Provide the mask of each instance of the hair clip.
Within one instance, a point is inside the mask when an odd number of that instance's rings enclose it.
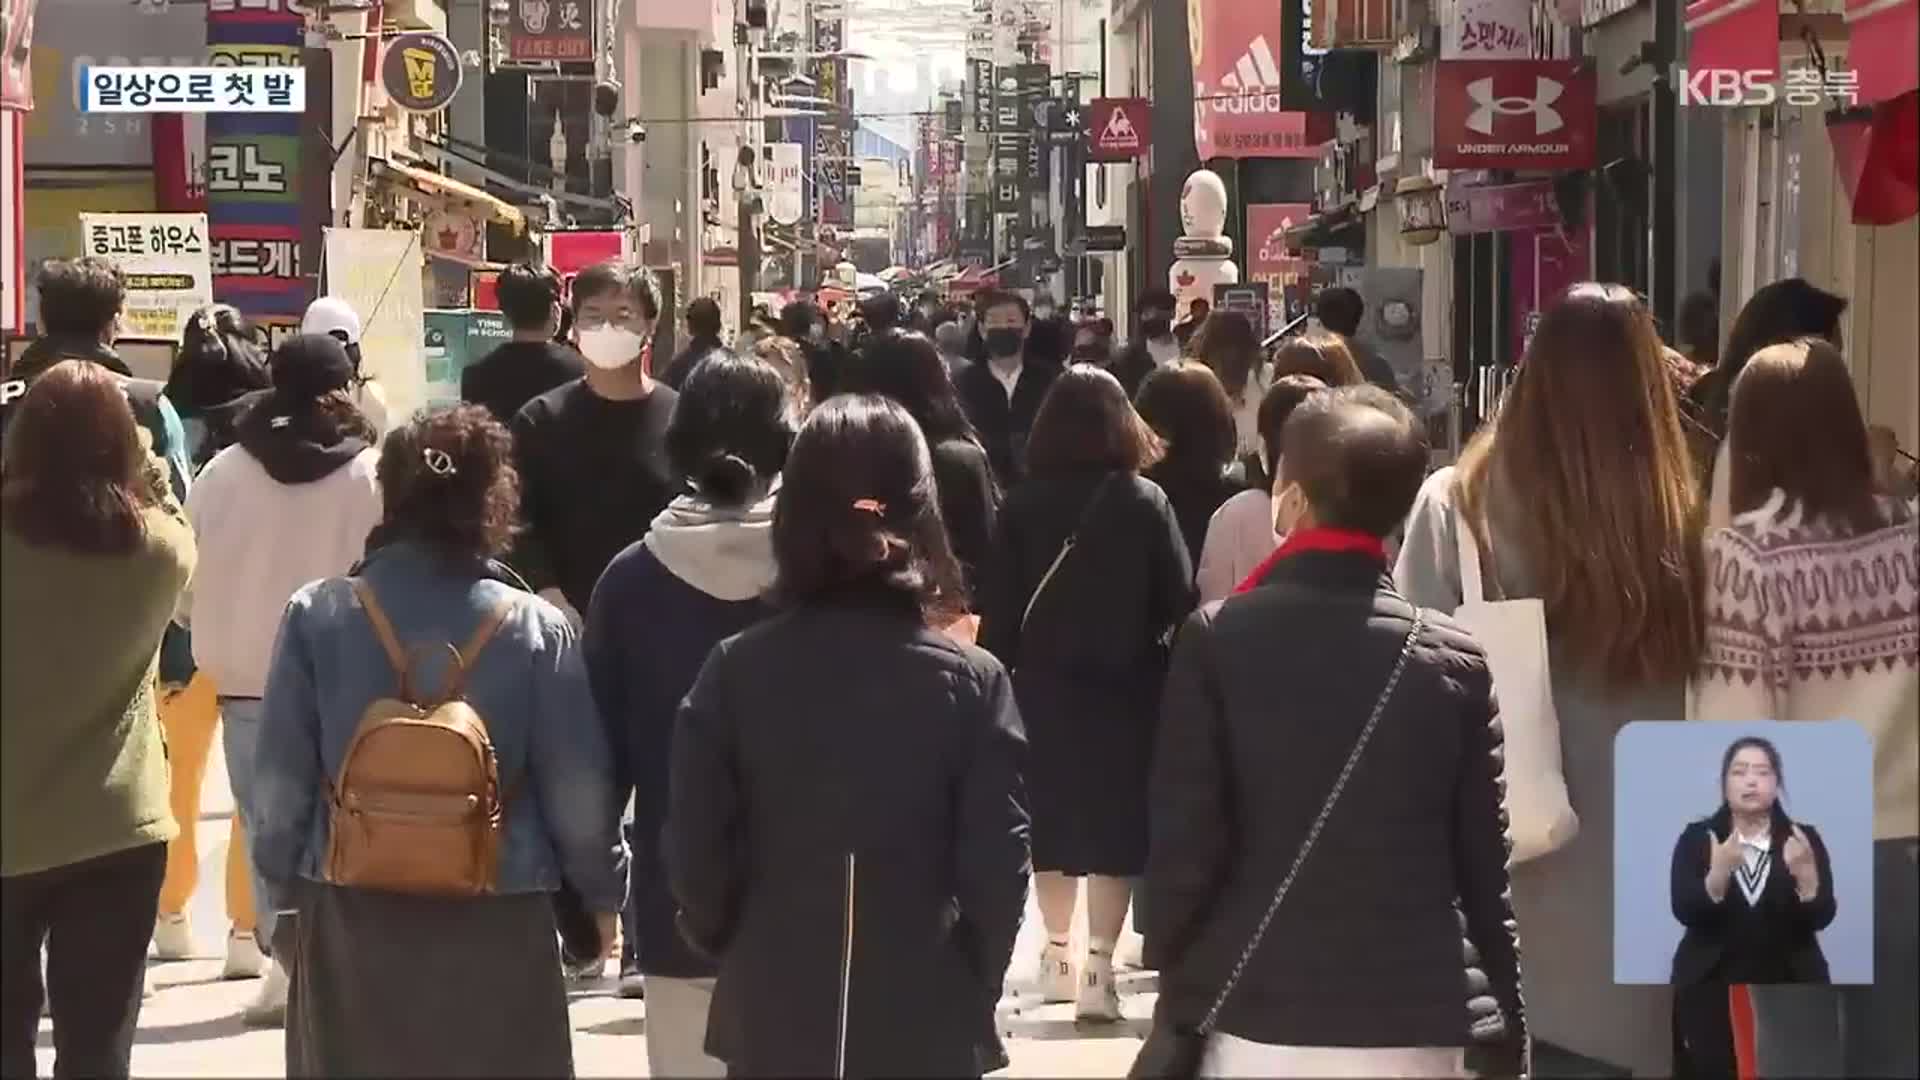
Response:
[[[885,503],[875,499],[867,498],[853,500],[852,505],[853,509],[873,514],[877,517],[885,515],[886,509]]]
[[[436,448],[429,447],[423,450],[423,459],[428,469],[436,475],[443,477],[451,476],[457,474],[457,468],[451,456],[444,451]]]

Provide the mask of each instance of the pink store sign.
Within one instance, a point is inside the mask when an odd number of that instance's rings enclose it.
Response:
[[[1558,228],[1562,222],[1552,181],[1536,180],[1503,185],[1471,186],[1449,183],[1445,195],[1448,232],[1458,235],[1477,233]]]

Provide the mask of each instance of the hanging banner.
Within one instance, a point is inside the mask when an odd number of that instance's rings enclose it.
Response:
[[[1246,207],[1247,241],[1247,279],[1251,282],[1263,282],[1268,286],[1269,320],[1273,328],[1284,325],[1287,318],[1286,302],[1290,289],[1300,293],[1307,282],[1308,264],[1289,243],[1286,233],[1308,220],[1313,212],[1310,204],[1291,203],[1287,204],[1252,204]]]
[[[1151,105],[1146,98],[1096,98],[1088,105],[1087,118],[1088,160],[1094,162],[1125,162],[1145,157],[1151,145]]]
[[[624,232],[613,230],[580,230],[544,233],[542,239],[543,258],[565,282],[587,267],[610,261],[625,261],[632,253]]]
[[[1532,0],[1458,0],[1442,7],[1440,60],[1530,59],[1532,46]]]
[[[391,427],[401,424],[426,402],[426,373],[423,354],[422,329],[424,317],[423,256],[419,234],[407,229],[328,228],[325,233],[326,295],[344,300],[360,317],[363,327],[361,350],[366,373],[379,381],[387,399]]]
[[[802,181],[803,159],[802,148],[798,143],[780,142],[767,145],[768,157],[766,199],[766,207],[769,218],[778,225],[791,226],[797,223],[804,214],[805,207]]]
[[[1279,21],[1271,8],[1241,0],[1190,0],[1190,50],[1194,74],[1194,125],[1196,153],[1203,162],[1214,157],[1255,158],[1319,158],[1318,144],[1308,142],[1307,114],[1283,109],[1278,41]]]
[[[510,12],[506,37],[506,61],[517,64],[540,64],[571,61],[592,61],[595,55],[596,0],[505,0]]]
[[[1050,189],[1051,156],[1046,135],[1049,103],[1050,70],[1046,64],[1024,64],[1013,67],[1021,116],[1020,127],[1024,136],[1021,178],[1024,190],[1031,195],[1045,196]]]
[[[1449,169],[1574,169],[1590,167],[1594,161],[1596,117],[1596,84],[1594,72],[1579,61],[1441,61],[1435,64],[1433,119],[1433,165]]]
[[[192,311],[214,300],[207,219],[204,214],[138,213],[88,213],[80,215],[83,252],[112,262],[125,275],[127,292],[123,317],[122,337],[133,340],[177,342]]]
[[[215,299],[234,305],[257,324],[272,325],[299,319],[312,295],[311,282],[302,273],[302,114],[211,113],[205,117],[207,206]],[[207,9],[208,65],[242,67],[299,67],[303,62],[304,6],[297,0],[212,0]],[[323,169],[315,183],[328,182]]]
[[[34,107],[31,62],[36,0],[4,0],[0,5],[5,17],[0,19],[0,110],[31,111]]]

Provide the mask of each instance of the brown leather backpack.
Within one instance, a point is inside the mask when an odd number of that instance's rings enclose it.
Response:
[[[398,696],[378,698],[367,706],[345,754],[339,778],[331,790],[331,832],[325,877],[334,885],[424,896],[471,897],[489,893],[495,888],[505,805],[496,757],[485,721],[462,696],[467,671],[511,610],[511,601],[503,601],[482,622],[462,650],[446,644],[453,661],[441,694],[430,703],[413,693],[412,653],[404,648],[368,584],[355,577],[350,583],[398,677]]]

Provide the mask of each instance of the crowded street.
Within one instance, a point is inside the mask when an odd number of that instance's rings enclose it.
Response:
[[[1920,212],[1920,0],[0,0],[0,1077],[879,1077],[1920,1079]]]

